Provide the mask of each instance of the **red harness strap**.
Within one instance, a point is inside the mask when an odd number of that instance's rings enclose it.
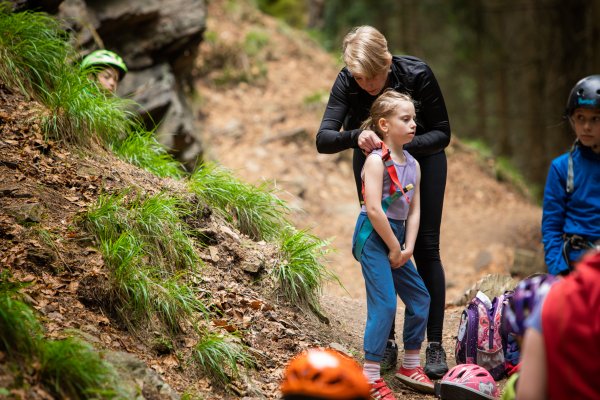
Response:
[[[391,152],[387,146],[382,141],[382,159],[390,177],[391,181],[389,192],[390,196],[394,195],[399,190],[406,200],[409,205],[411,200],[408,197],[407,192],[411,188],[404,188],[398,177],[394,162],[391,157]],[[363,204],[365,197],[365,184],[363,178],[362,183],[362,190]]]

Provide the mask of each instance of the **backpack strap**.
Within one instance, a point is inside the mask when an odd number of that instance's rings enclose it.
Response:
[[[391,157],[391,153],[388,147],[382,142],[382,159],[392,181],[390,187],[390,196],[382,200],[382,209],[385,214],[391,204],[403,194],[408,204],[410,204],[410,200],[408,197],[407,192],[415,187],[411,183],[405,187],[403,187],[399,180],[394,163]],[[368,217],[363,223],[358,232],[353,252],[354,258],[359,261],[366,241],[374,229]],[[365,189],[364,178],[362,181],[362,189],[363,199],[365,198],[364,193]]]
[[[574,188],[574,177],[573,158],[573,154],[578,144],[578,140],[576,139],[571,148],[569,152],[568,159],[568,167],[566,185],[566,192],[567,194],[571,194],[573,192]]]
[[[398,177],[396,169],[393,161],[391,157],[391,152],[385,143],[382,142],[382,160],[391,179],[390,189],[389,191],[390,197],[394,197],[390,204],[399,196],[399,192],[404,196],[408,204],[410,204],[410,200],[407,195],[408,190],[412,189],[410,185],[404,188]],[[362,183],[362,198],[361,205],[365,204],[364,200],[365,196],[365,184],[363,178]],[[384,211],[388,210],[386,208]]]

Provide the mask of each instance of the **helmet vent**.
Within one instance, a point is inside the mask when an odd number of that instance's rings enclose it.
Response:
[[[579,88],[577,92],[578,95],[580,95],[584,94],[584,90],[583,88]]]
[[[465,370],[462,370],[457,376],[457,378],[463,378],[461,377],[465,374]]]

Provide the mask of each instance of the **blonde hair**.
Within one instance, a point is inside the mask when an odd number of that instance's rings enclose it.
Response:
[[[360,129],[369,129],[373,131],[383,140],[384,136],[379,127],[378,122],[381,118],[388,119],[396,112],[400,102],[409,102],[414,105],[414,100],[407,94],[398,92],[394,89],[388,88],[372,104],[370,111],[370,115],[362,124]]]
[[[386,38],[376,28],[369,26],[359,26],[352,29],[345,37],[343,41],[343,60],[349,71],[354,74],[360,74],[367,78],[371,78],[380,73],[386,70],[390,67],[392,56],[388,49]]]

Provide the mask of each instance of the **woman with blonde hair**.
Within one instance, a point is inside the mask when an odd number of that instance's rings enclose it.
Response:
[[[339,73],[333,85],[328,102],[316,139],[317,150],[321,153],[336,153],[350,148],[354,148],[353,167],[358,196],[362,204],[361,185],[361,171],[365,162],[366,154],[381,147],[381,140],[373,130],[361,127],[362,122],[367,119],[371,106],[376,98],[386,89],[390,88],[396,91],[409,94],[416,103],[416,133],[414,139],[403,147],[421,164],[421,220],[413,254],[417,269],[425,284],[431,298],[427,326],[427,341],[425,371],[430,378],[438,379],[448,370],[445,352],[441,345],[445,302],[445,277],[439,250],[440,229],[447,170],[447,162],[444,149],[449,145],[451,133],[448,115],[443,97],[436,78],[427,64],[418,58],[410,56],[393,56],[388,49],[386,37],[372,26],[359,26],[349,31],[343,42],[343,60],[346,65]],[[397,361],[397,348],[393,325],[381,365],[385,369],[395,368]]]

